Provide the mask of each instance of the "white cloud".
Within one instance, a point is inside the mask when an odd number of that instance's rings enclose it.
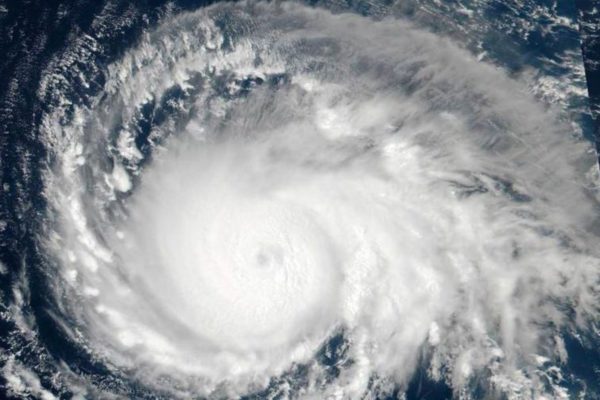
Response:
[[[86,345],[118,367],[135,368],[139,377],[150,386],[156,376],[167,374],[191,391],[241,393],[262,386],[297,362],[308,362],[333,330],[344,328],[352,364],[328,387],[315,383],[306,394],[358,397],[368,392],[370,377],[405,385],[414,372],[421,347],[430,343],[435,376],[447,374],[457,390],[485,368],[495,373],[491,382],[510,395],[526,388],[542,394],[544,386],[524,374],[537,366],[535,353],[554,360],[565,359],[565,347],[547,348],[545,340],[570,323],[564,304],[571,306],[583,325],[596,316],[599,264],[594,235],[588,229],[597,206],[584,191],[583,175],[592,161],[587,144],[568,137],[567,128],[498,69],[477,60],[448,41],[398,20],[380,21],[288,4],[220,5],[170,19],[109,68],[105,94],[92,109],[80,109],[72,125],[59,125],[60,111],[46,116],[45,128],[54,149],[65,149],[61,167],[47,173],[47,195],[61,219],[60,236],[47,245],[60,258],[67,247],[75,257],[61,259],[65,275],[77,268],[76,292],[95,293],[74,305],[70,297],[61,297],[66,309],[77,309]],[[177,85],[194,101],[177,103],[177,111],[150,131],[154,159],[149,166],[139,166],[141,155],[132,135],[144,104],[160,100]],[[275,88],[257,84],[248,96],[227,97],[240,82],[284,73],[291,79]],[[104,172],[100,156],[83,156],[110,150],[117,167]],[[125,132],[114,147],[101,147],[111,131]],[[133,191],[121,209],[112,190]],[[318,383],[323,370],[313,363],[310,378]],[[228,18],[230,31],[218,29],[218,18]],[[79,173],[84,164],[96,168],[90,176]],[[83,193],[82,183],[92,184],[93,193]],[[125,131],[110,125],[125,120]]]

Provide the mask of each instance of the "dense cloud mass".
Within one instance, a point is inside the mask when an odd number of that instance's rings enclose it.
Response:
[[[167,18],[107,67],[103,89],[85,105],[72,106],[67,100],[44,115],[42,125],[52,160],[43,176],[50,217],[39,239],[58,271],[50,279],[66,333],[98,361],[146,386],[179,398],[194,395],[228,398],[253,393],[305,398],[376,398],[404,389],[417,369],[425,367],[431,379],[446,382],[458,397],[475,387],[511,398],[568,396],[558,377],[568,356],[560,333],[567,330],[588,330],[597,319],[600,261],[594,226],[599,204],[583,178],[592,161],[589,144],[566,133],[570,129],[502,70],[479,60],[450,41],[400,19],[374,19],[292,4],[242,2],[217,5]],[[149,123],[148,107],[155,110]]]

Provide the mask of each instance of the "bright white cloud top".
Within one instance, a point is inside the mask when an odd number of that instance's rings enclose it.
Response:
[[[45,246],[59,267],[54,290],[74,339],[105,364],[172,395],[230,397],[261,391],[302,364],[305,385],[293,392],[285,378],[271,391],[306,398],[371,398],[405,386],[425,359],[431,378],[449,381],[456,394],[478,382],[516,399],[525,393],[555,398],[566,394],[550,371],[566,357],[560,331],[587,328],[597,319],[600,262],[595,229],[598,204],[583,177],[593,160],[589,144],[569,134],[569,127],[498,68],[481,62],[451,42],[399,19],[376,20],[289,4],[242,3],[218,5],[167,19],[108,67],[104,89],[87,105],[70,110],[68,100],[44,116],[43,127],[55,161],[45,173],[45,189],[54,222],[43,233]],[[316,356],[335,335],[343,336],[344,350],[337,355],[340,372],[335,377]],[[138,129],[152,117],[151,130]],[[149,104],[159,111],[147,116]]]

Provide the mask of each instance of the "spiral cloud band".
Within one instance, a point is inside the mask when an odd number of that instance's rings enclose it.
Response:
[[[593,161],[588,144],[568,135],[569,127],[503,71],[480,61],[453,43],[399,19],[378,20],[293,4],[243,2],[218,5],[168,18],[106,68],[106,83],[86,104],[74,105],[64,98],[43,117],[43,129],[54,160],[44,174],[50,219],[40,240],[57,267],[53,289],[68,336],[106,367],[174,397],[201,396],[228,398],[256,393],[276,397],[371,399],[403,390],[423,362],[431,379],[447,382],[456,394],[478,385],[516,399],[526,393],[557,398],[566,394],[551,371],[566,358],[560,331],[586,329],[597,319],[599,258],[594,222],[599,209],[595,195],[583,178]]]

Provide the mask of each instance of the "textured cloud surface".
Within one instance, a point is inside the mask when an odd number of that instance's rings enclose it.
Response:
[[[432,378],[448,382],[456,392],[478,385],[518,399],[524,392],[553,397],[565,394],[548,371],[567,357],[560,334],[565,329],[585,329],[597,318],[599,258],[593,226],[598,204],[581,177],[590,164],[589,145],[569,136],[567,127],[499,69],[479,61],[449,41],[393,18],[380,21],[289,4],[228,3],[167,19],[108,68],[104,90],[85,107],[58,108],[44,117],[44,131],[58,158],[46,175],[46,192],[55,222],[44,232],[44,244],[58,262],[56,297],[74,327],[69,333],[100,360],[142,382],[183,398],[191,393],[228,397],[264,390],[304,397],[364,398],[404,387],[423,362]],[[343,342],[335,350],[336,373],[316,356],[334,340]],[[296,371],[303,365],[304,385],[293,389],[283,377]]]

